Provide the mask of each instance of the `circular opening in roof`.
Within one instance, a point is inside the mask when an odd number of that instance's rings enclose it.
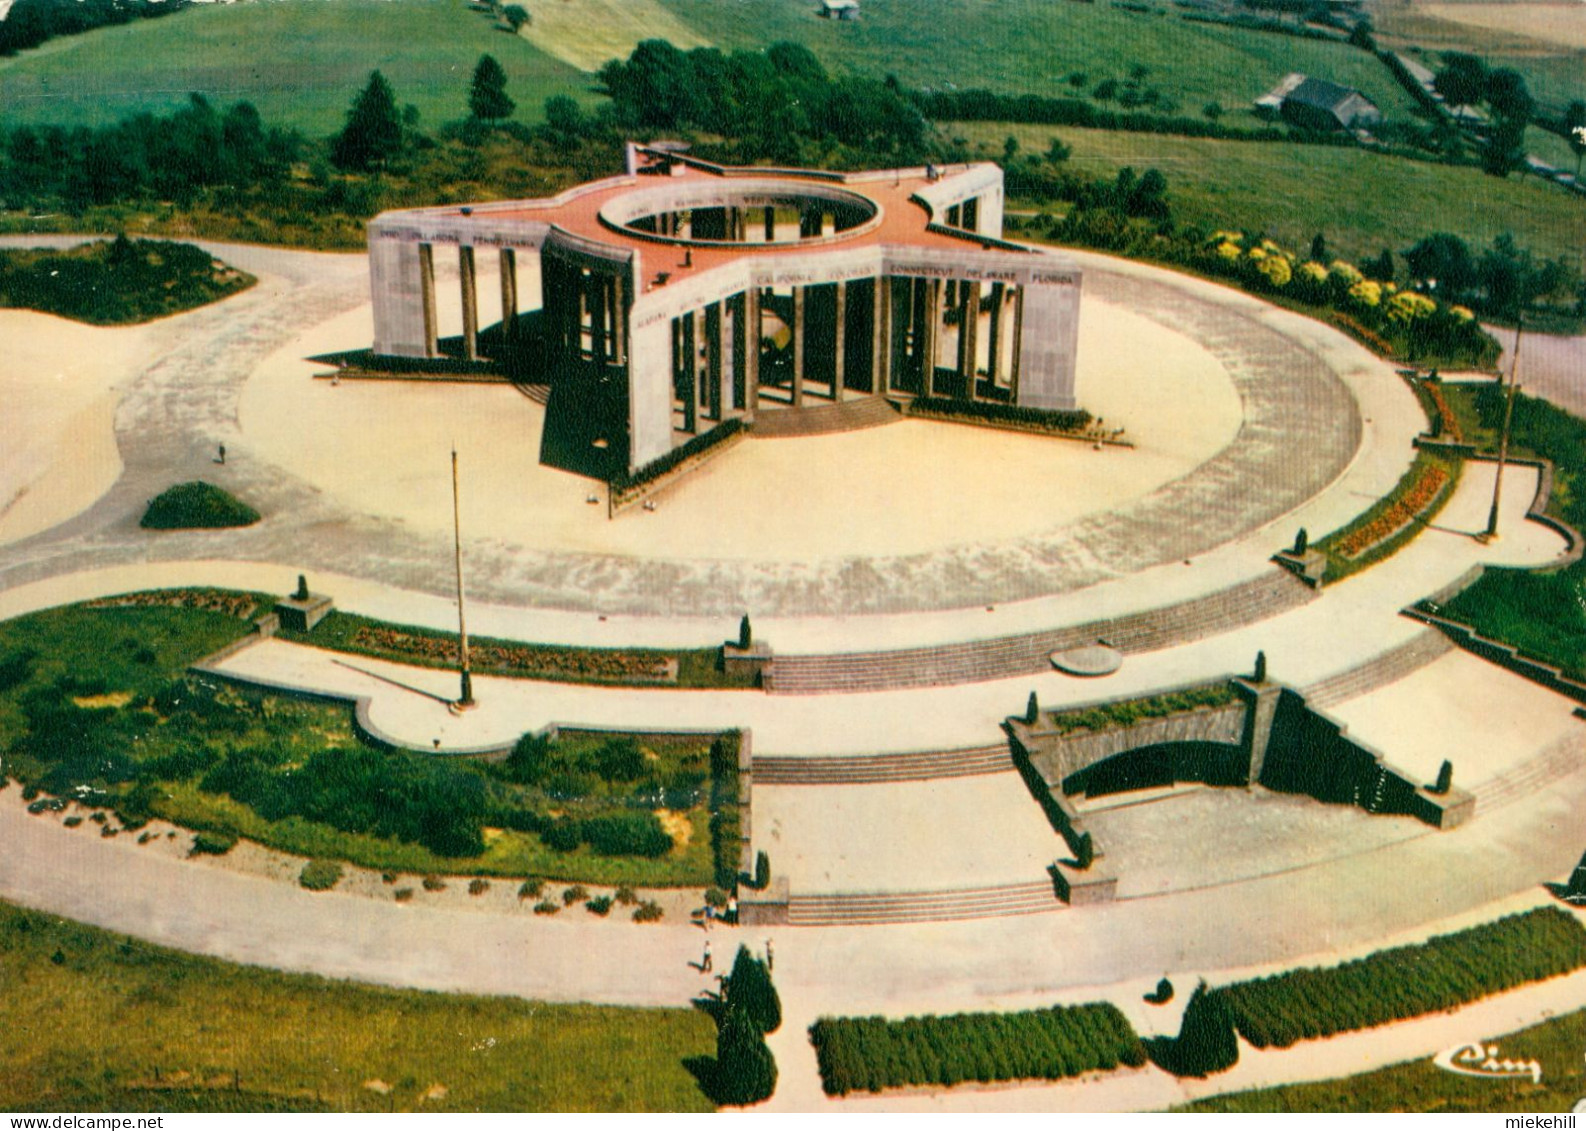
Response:
[[[641,238],[679,245],[719,247],[747,245],[790,246],[843,239],[866,232],[880,223],[882,209],[871,199],[836,185],[768,179],[672,183],[634,190],[605,203],[599,217],[608,228]]]

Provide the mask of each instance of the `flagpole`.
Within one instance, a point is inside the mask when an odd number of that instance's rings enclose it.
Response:
[[[1481,537],[1484,542],[1498,539],[1498,524],[1502,483],[1510,439],[1512,416],[1516,389],[1518,364],[1523,326],[1523,316],[1517,316],[1515,346],[1508,385],[1503,425],[1501,435],[1493,496],[1487,529]]]
[[[458,709],[466,709],[475,705],[472,688],[468,640],[465,619],[463,578],[460,536],[460,515],[457,456],[454,446],[451,453],[452,482],[454,509],[454,549],[459,629],[460,696],[454,705]]]

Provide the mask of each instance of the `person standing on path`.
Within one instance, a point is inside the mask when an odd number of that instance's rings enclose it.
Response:
[[[701,973],[708,973],[712,971],[713,967],[710,943],[707,939],[704,945],[703,954],[699,969]]]
[[[218,458],[217,462],[223,466],[226,462],[226,448],[223,443],[218,445]]]
[[[774,959],[772,939],[768,936],[764,941],[765,964],[768,973],[773,971]]]

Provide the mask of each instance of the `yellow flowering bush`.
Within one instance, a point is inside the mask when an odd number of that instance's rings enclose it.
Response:
[[[1426,296],[1407,291],[1393,294],[1385,305],[1386,316],[1392,321],[1403,324],[1428,317],[1436,311],[1436,303]]]
[[[1350,288],[1348,294],[1353,301],[1366,308],[1375,308],[1379,306],[1381,301],[1381,285],[1375,281],[1362,279]]]
[[[1217,245],[1216,251],[1219,256],[1226,261],[1231,262],[1238,260],[1242,254],[1242,250],[1236,243],[1229,241],[1223,241]]]
[[[1292,271],[1288,260],[1281,256],[1272,255],[1267,257],[1258,264],[1257,269],[1274,288],[1281,288],[1287,286],[1292,276]]]
[[[1308,261],[1300,265],[1299,273],[1312,282],[1320,284],[1328,278],[1328,270],[1323,264],[1313,261]]]
[[[1330,278],[1345,288],[1352,288],[1362,282],[1364,277],[1360,271],[1352,265],[1344,261],[1336,260],[1331,263],[1328,273]]]
[[[1466,323],[1474,321],[1474,315],[1472,311],[1464,306],[1456,305],[1449,308],[1449,312],[1458,322]]]

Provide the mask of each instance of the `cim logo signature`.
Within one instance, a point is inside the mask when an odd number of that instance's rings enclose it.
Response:
[[[1467,1076],[1492,1079],[1510,1079],[1527,1076],[1535,1083],[1541,1083],[1542,1071],[1540,1063],[1533,1059],[1517,1061],[1499,1057],[1498,1045],[1488,1045],[1481,1042],[1467,1042],[1439,1052],[1433,1059],[1433,1064],[1444,1070]]]

